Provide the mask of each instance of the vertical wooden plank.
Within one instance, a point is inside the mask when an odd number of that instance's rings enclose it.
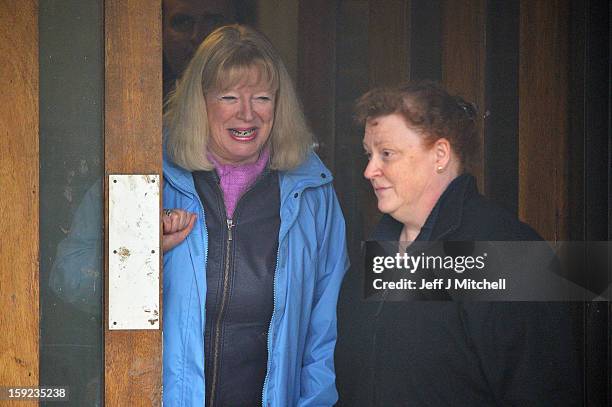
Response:
[[[410,58],[411,0],[370,0],[368,14],[368,58],[369,88],[388,85],[397,85],[410,80]],[[363,236],[369,236],[381,216],[377,205],[377,201],[368,184],[368,191],[364,193],[363,209]]]
[[[441,82],[442,74],[442,11],[444,0],[410,0],[410,5],[409,18],[410,16],[409,39],[410,43],[409,48],[409,72],[410,80],[422,80],[426,79]]]
[[[410,46],[409,36],[410,28],[410,0],[371,0],[369,10],[369,39],[368,48],[370,64],[369,68],[370,78],[370,87],[385,85],[395,85],[409,80],[410,64],[409,66]]]
[[[105,171],[107,175],[124,173],[162,174],[162,101],[161,0],[105,0]],[[105,406],[161,406],[161,388],[162,360],[161,331],[108,331],[108,316],[106,312],[105,321]],[[108,291],[108,274],[105,285]]]
[[[334,186],[345,216],[347,229],[349,256],[359,256],[360,243],[368,234],[363,232],[363,221],[374,222],[380,217],[376,207],[376,198],[369,183],[364,178],[363,171],[367,163],[362,144],[365,129],[354,121],[354,109],[355,101],[368,90],[369,83],[368,72],[368,24],[369,4],[368,0],[339,1],[336,52],[337,63],[336,78],[335,157]],[[366,214],[363,210],[363,206],[368,204],[376,211]]]
[[[569,67],[568,78],[569,83],[568,92],[568,114],[570,118],[568,132],[568,194],[569,198],[568,207],[568,240],[591,240],[586,234],[587,227],[586,190],[591,178],[586,175],[587,161],[586,153],[587,149],[586,136],[586,116],[588,92],[588,79],[586,73],[588,48],[587,32],[588,22],[587,2],[570,2],[570,12],[571,17],[569,29],[571,39],[568,50],[568,57],[572,62]],[[596,84],[600,86],[599,79]]]
[[[449,1],[449,0],[444,2],[442,14],[442,81],[449,91],[460,95],[467,100],[476,104],[480,115],[483,115],[486,109],[485,92],[486,27],[486,0]],[[477,178],[480,192],[484,192],[485,180],[483,147],[480,154],[465,168]],[[480,145],[484,147],[484,127],[482,119],[479,124]]]
[[[364,223],[373,224],[381,216],[376,207],[376,198],[369,183],[363,176],[363,171],[367,163],[362,144],[364,129],[353,120],[355,100],[368,90],[368,28],[369,0],[347,0],[339,2],[337,38],[337,65],[336,84],[337,88],[336,135],[336,163],[334,187],[342,207],[346,222],[348,250],[351,261],[351,269],[345,277],[338,303],[338,340],[335,351],[336,383],[340,397],[339,406],[357,406],[367,404],[359,395],[359,390],[362,386],[360,372],[367,368],[368,357],[356,357],[366,347],[362,338],[369,336],[364,330],[372,322],[368,319],[370,307],[375,304],[362,302],[363,280],[361,253],[361,242],[368,238],[370,232],[364,230]],[[367,213],[363,210],[366,204],[372,207],[372,212]]]
[[[519,118],[519,217],[531,225],[547,240],[566,240],[568,236],[567,224],[568,202],[567,162],[568,126],[567,111],[568,85],[568,14],[569,6],[567,0],[522,0],[520,5]]]
[[[0,291],[0,386],[37,386],[39,377],[39,238],[39,172],[38,149],[39,112],[38,99],[39,83],[38,72],[38,0],[13,1],[1,0],[0,5],[0,54],[2,58],[0,65],[0,75],[3,90],[0,94],[0,175]],[[14,402],[2,401],[2,405],[35,406],[37,402]]]
[[[488,115],[484,124],[485,141],[483,147],[486,196],[498,204],[518,216],[518,126],[519,104],[518,98],[519,62],[519,3],[505,0],[487,0],[486,47],[485,99]]]
[[[286,67],[293,80],[297,81],[298,39],[298,12],[299,4],[298,0],[270,0],[268,1],[258,1],[256,15],[257,26],[271,41],[281,56]]]
[[[335,109],[336,35],[336,1],[323,0],[299,1],[298,18],[298,81],[297,88],[303,104],[305,114],[319,144],[319,154],[330,170],[334,171]]]

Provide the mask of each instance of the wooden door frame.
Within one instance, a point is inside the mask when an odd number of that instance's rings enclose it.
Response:
[[[0,386],[34,387],[38,385],[39,371],[39,242],[39,160],[39,108],[38,101],[39,87],[38,40],[38,0],[25,0],[21,1],[1,0],[0,5],[0,52],[4,59],[0,67],[3,90],[0,94],[3,109],[0,109],[0,132],[2,139],[0,150],[0,244],[0,348]],[[1,401],[2,405],[33,406],[38,403],[19,401],[11,402]]]
[[[39,286],[40,282],[39,265],[39,81],[38,0],[9,1],[0,0],[0,50],[8,62],[0,67],[5,86],[0,98],[5,108],[0,111],[2,136],[1,164],[0,241],[2,264],[0,268],[0,310],[0,386],[22,386],[35,387],[39,385]],[[162,174],[162,97],[161,0],[105,0],[105,38],[105,174]],[[133,331],[110,331],[105,328],[105,406],[161,405],[162,367],[161,330]],[[37,405],[36,401],[27,402],[19,401],[20,406]],[[105,327],[109,326],[105,309]],[[160,275],[160,305],[161,301],[161,279]]]
[[[39,281],[39,81],[38,0],[25,0],[18,2],[2,0],[0,4],[0,50],[8,62],[0,67],[5,90],[0,96],[4,109],[0,110],[2,136],[1,151],[0,245],[2,252],[0,270],[0,326],[0,386],[39,387]],[[105,174],[162,174],[162,97],[161,0],[105,0],[105,114]],[[105,381],[104,404],[108,406],[161,406],[162,366],[161,330],[109,331],[105,309]],[[8,405],[39,405],[36,401],[17,401]],[[160,305],[161,301],[161,279],[160,275]]]
[[[161,179],[162,167],[162,67],[161,0],[105,0],[105,162],[105,180],[111,174],[159,174]],[[162,382],[162,330],[108,330],[108,233],[105,233],[105,326],[104,330],[105,354],[105,381],[104,401],[106,406],[161,406]],[[108,230],[108,204],[105,208],[105,230]],[[108,187],[105,187],[106,202],[108,203]],[[161,276],[160,272],[160,305],[161,301]]]

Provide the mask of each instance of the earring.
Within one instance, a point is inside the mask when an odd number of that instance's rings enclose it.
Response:
[[[442,173],[444,171],[444,167],[442,165],[438,165],[436,169],[438,173]]]

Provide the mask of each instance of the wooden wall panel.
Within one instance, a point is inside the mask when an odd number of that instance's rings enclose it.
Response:
[[[38,0],[13,1],[1,0],[0,5],[0,54],[2,58],[0,65],[0,75],[3,90],[0,94],[0,197],[0,386],[38,386],[39,372],[39,239],[39,189],[38,132],[39,128],[38,103],[39,80],[38,75]],[[34,406],[36,402],[10,402],[2,401],[1,405]]]
[[[369,64],[370,87],[385,85],[395,85],[409,80],[410,67],[409,63],[410,49],[410,0],[369,0],[369,14],[368,47],[370,66]]]
[[[106,174],[152,173],[161,174],[162,168],[162,99],[161,0],[105,0],[105,148]],[[108,314],[105,319],[105,406],[161,406],[162,360],[161,331],[108,331]]]
[[[410,60],[411,0],[370,0],[368,16],[368,55],[369,89],[379,86],[394,85],[409,81],[410,77]],[[366,237],[370,235],[381,216],[375,197],[368,182],[366,191],[362,192],[363,202],[362,212],[363,226],[363,236]],[[365,168],[354,168],[362,175]]]
[[[298,18],[298,71],[297,88],[303,103],[305,115],[320,145],[318,153],[330,170],[334,171],[335,119],[335,112],[336,35],[336,2],[327,0],[299,1]]]
[[[410,0],[410,8],[409,15],[410,19],[409,36],[410,47],[409,64],[409,72],[410,80],[432,80],[441,82],[442,76],[442,11],[445,0]]]
[[[337,65],[338,69],[336,79],[337,93],[336,134],[336,168],[334,174],[334,186],[343,210],[347,228],[347,243],[351,266],[344,279],[338,303],[338,340],[335,352],[336,384],[341,398],[336,406],[358,406],[366,403],[357,390],[362,387],[360,372],[367,368],[368,359],[362,351],[366,348],[364,338],[368,337],[366,327],[370,326],[367,316],[373,303],[367,303],[362,300],[363,284],[361,242],[370,236],[369,230],[364,230],[364,225],[376,222],[380,215],[376,208],[376,199],[370,183],[363,177],[363,171],[367,163],[362,144],[363,128],[357,125],[353,119],[353,111],[355,100],[368,89],[368,24],[369,4],[368,0],[346,0],[340,2],[338,13],[337,48]],[[374,209],[368,213],[363,208],[367,202]]]
[[[271,1],[258,1],[256,5],[257,8],[256,15],[257,28],[263,32],[271,41],[281,56],[286,67],[293,80],[297,81],[298,37],[298,18],[299,0],[273,0]]]
[[[379,218],[379,213],[376,209],[376,198],[369,183],[362,175],[367,163],[362,144],[364,129],[354,121],[354,107],[356,99],[368,90],[369,85],[368,70],[368,21],[369,7],[368,0],[348,0],[339,2],[336,42],[336,59],[337,63],[336,80],[335,157],[334,186],[343,210],[346,221],[349,253],[354,263],[359,262],[360,243],[368,234],[363,228],[364,222],[371,224]],[[362,207],[367,204],[375,210],[366,214]]]
[[[485,90],[486,29],[486,0],[467,0],[465,1],[444,1],[442,13],[442,82],[451,93],[459,94],[467,100],[476,104],[481,116],[486,111]],[[473,162],[468,163],[467,170],[477,177],[480,192],[484,192],[485,179],[484,168],[484,127],[482,119],[479,124],[479,129],[481,150],[479,156],[475,158]]]
[[[531,225],[547,240],[566,240],[568,236],[567,224],[568,202],[567,161],[568,127],[568,32],[568,0],[523,0],[520,4],[519,89],[519,217]]]
[[[486,92],[485,96],[487,116],[484,125],[485,138],[483,147],[486,196],[518,217],[518,126],[519,104],[518,100],[519,30],[519,2],[504,0],[487,0],[486,43]]]

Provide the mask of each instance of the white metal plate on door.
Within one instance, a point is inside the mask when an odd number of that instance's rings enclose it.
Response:
[[[108,241],[109,271],[109,330],[159,329],[159,198],[160,184],[158,175],[109,175],[109,237]]]

